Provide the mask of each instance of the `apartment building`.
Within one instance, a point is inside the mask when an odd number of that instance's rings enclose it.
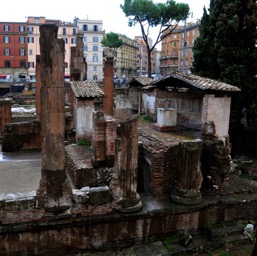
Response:
[[[27,23],[5,22],[0,22],[0,75],[2,79],[5,75],[10,75],[17,78],[22,79],[27,76],[27,65],[28,61],[27,54]]]
[[[124,78],[129,79],[136,75],[137,73],[137,44],[136,40],[129,38],[125,35],[119,35],[119,38],[122,39],[123,43],[121,47],[117,49],[117,55],[115,59],[114,71],[117,76],[124,79]]]
[[[87,63],[87,79],[90,80],[102,80],[103,78],[103,48],[101,44],[101,42],[104,36],[104,32],[102,28],[103,24],[101,20],[76,19],[76,24],[78,29],[78,33],[79,33],[83,34],[84,52],[85,59]]]
[[[174,70],[174,71],[178,70],[186,73],[190,72],[190,68],[192,67],[193,57],[193,53],[192,48],[195,40],[199,35],[199,22],[195,23],[188,23],[184,26],[180,26],[175,29],[171,34],[162,40],[160,64],[160,71],[162,75],[168,74]]]
[[[28,56],[28,71],[30,78],[34,78],[35,74],[36,56],[40,54],[40,46],[39,42],[40,34],[39,27],[43,24],[55,24],[59,27],[58,32],[58,38],[62,38],[65,43],[65,75],[69,77],[70,71],[70,48],[76,46],[76,40],[77,28],[75,24],[70,22],[63,22],[60,20],[47,19],[44,17],[28,17],[27,24],[27,34]]]
[[[199,36],[199,27],[200,23],[199,21],[194,24],[195,23],[187,23],[185,27],[181,29],[179,47],[179,68],[178,66],[179,71],[185,72],[186,73],[190,72],[190,68],[192,67],[193,59],[194,61],[193,54],[193,50],[192,50],[194,43],[195,39]]]
[[[137,75],[140,76],[147,76],[148,72],[148,53],[146,44],[143,39],[142,36],[136,36],[135,39],[137,42],[137,46],[138,50],[137,51]],[[152,74],[157,72],[159,69],[159,59],[157,58],[158,54],[158,50],[156,48],[152,51],[151,56],[151,66]],[[152,40],[150,37],[148,42],[151,48],[152,45]]]
[[[160,67],[160,72],[163,76],[175,70],[178,70],[179,60],[179,55],[180,31],[180,27],[176,28],[178,29],[173,30],[173,32],[162,40],[161,50]]]

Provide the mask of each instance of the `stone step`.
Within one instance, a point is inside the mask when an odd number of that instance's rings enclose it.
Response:
[[[223,225],[221,224],[213,226],[205,227],[205,233],[207,237],[210,241],[215,241],[226,238],[227,237],[235,235],[242,235],[244,230],[245,225],[241,223],[228,223],[230,224]]]

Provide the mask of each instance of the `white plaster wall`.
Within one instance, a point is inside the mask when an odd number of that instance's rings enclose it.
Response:
[[[156,100],[155,96],[149,95],[145,93],[142,93],[142,101],[143,109],[145,110],[145,114],[155,114],[155,98]]]
[[[117,94],[115,97],[115,108],[118,109],[131,109],[132,107],[130,99],[128,95],[122,94]]]
[[[229,97],[216,97],[213,95],[205,95],[203,99],[202,119],[202,123],[209,122],[213,121],[216,129],[216,133],[215,135],[219,137],[223,137],[228,135],[229,125],[230,114],[231,98]]]
[[[94,106],[89,106],[82,105],[78,106],[77,105],[76,118],[76,137],[82,139],[90,136],[91,134],[92,136],[93,128],[93,120],[92,122],[93,116]]]

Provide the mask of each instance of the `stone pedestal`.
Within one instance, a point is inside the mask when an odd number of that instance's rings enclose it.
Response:
[[[194,140],[192,141],[181,141],[179,147],[179,168],[177,185],[176,185],[171,194],[171,199],[175,202],[185,205],[192,205],[199,204],[202,200],[200,189],[202,182],[202,176],[200,166],[200,158],[202,146],[202,140]]]
[[[137,115],[134,115],[126,121],[119,124],[118,129],[116,143],[116,148],[114,172],[110,186],[111,190],[114,200],[118,206],[117,210],[121,212],[132,212],[140,210],[142,208],[142,204],[141,199],[137,192],[137,179],[138,157],[138,150],[137,125],[138,127]]]

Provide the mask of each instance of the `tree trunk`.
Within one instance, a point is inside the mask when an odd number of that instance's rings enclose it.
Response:
[[[147,49],[148,53],[148,77],[151,78],[151,71],[152,73],[151,67],[152,69],[151,62],[151,52],[152,52],[149,48]]]

